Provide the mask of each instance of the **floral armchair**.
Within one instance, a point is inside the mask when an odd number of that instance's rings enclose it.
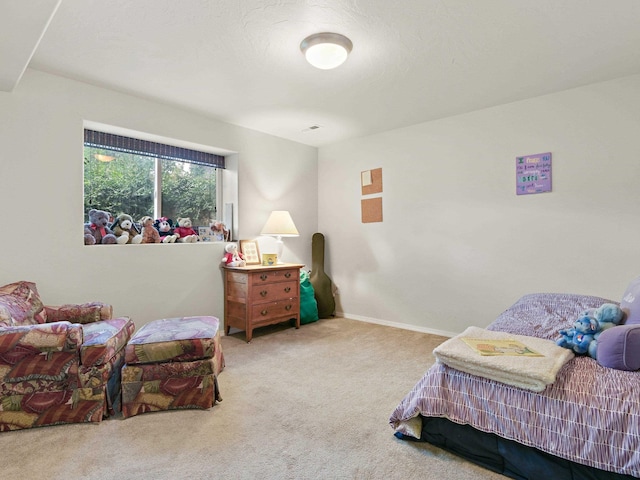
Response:
[[[15,430],[39,426],[70,423],[99,422],[115,412],[114,403],[120,393],[120,371],[124,361],[124,348],[135,328],[133,322],[127,317],[112,319],[112,306],[98,302],[79,305],[46,306],[42,303],[34,283],[23,281],[0,287],[0,431]]]

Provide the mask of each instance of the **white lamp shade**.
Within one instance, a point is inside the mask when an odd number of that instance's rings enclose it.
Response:
[[[283,237],[295,237],[300,235],[288,211],[273,211],[267,221],[261,232],[261,235],[269,235]]]

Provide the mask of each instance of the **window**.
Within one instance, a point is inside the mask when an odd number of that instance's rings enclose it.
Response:
[[[189,217],[197,231],[197,226],[209,226],[213,220],[220,219],[218,213],[220,172],[225,166],[224,156],[149,141],[85,129],[84,144],[84,210],[86,219],[89,210],[93,208],[109,211],[114,216],[124,212],[131,215],[135,221],[147,215],[153,218],[167,217],[176,221],[178,217]]]

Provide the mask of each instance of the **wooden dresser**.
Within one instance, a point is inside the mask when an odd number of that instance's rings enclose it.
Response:
[[[258,327],[275,324],[294,319],[296,328],[300,328],[300,306],[299,302],[300,288],[300,269],[305,265],[299,264],[282,264],[273,266],[223,267],[224,275],[224,291],[225,299],[224,316],[225,332],[228,336],[231,327],[246,331],[246,341],[251,342],[253,329]]]

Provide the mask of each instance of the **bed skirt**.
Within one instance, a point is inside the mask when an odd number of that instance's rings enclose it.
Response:
[[[492,433],[483,432],[468,425],[462,425],[440,417],[422,417],[422,433],[420,439],[490,470],[514,479],[523,480],[536,480],[546,478],[556,480],[582,479],[587,480],[635,480],[632,476],[606,471],[569,461],[541,451],[501,437]],[[416,441],[416,439],[398,432],[394,435],[402,440]]]

